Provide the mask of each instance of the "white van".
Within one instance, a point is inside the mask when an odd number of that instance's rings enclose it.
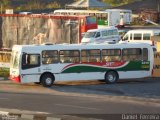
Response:
[[[132,42],[136,42],[147,43],[154,46],[154,42],[151,41],[151,36],[155,36],[160,35],[160,29],[137,29],[135,30],[130,30],[126,33],[122,39],[122,41]]]
[[[120,39],[120,35],[119,37],[118,29],[116,27],[112,26],[111,27],[107,27],[96,29],[92,29],[87,31],[83,37],[81,41],[81,43],[104,43],[102,42],[117,43]]]

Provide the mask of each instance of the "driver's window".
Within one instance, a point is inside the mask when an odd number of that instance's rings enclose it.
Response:
[[[38,54],[23,54],[22,57],[22,69],[27,69],[36,67],[40,66],[40,55]]]
[[[100,37],[100,32],[97,32],[96,37],[95,35],[96,38]]]

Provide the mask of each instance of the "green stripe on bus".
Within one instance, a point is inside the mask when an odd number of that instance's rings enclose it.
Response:
[[[141,61],[135,62],[137,61],[132,61],[134,62],[131,62],[127,65],[123,67],[117,68],[104,68],[103,66],[101,67],[102,66],[89,65],[89,64],[76,66],[72,66],[68,68],[61,72],[64,73],[71,73],[86,72],[104,72],[110,69],[113,69],[119,71],[139,71],[143,70],[148,71],[150,67],[150,63],[148,62],[147,62],[144,64],[143,65]]]

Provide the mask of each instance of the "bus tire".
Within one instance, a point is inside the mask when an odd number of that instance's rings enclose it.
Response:
[[[116,83],[119,78],[119,76],[117,72],[112,70],[107,72],[106,71],[105,78],[105,82],[111,84]]]
[[[41,80],[41,84],[45,87],[51,87],[53,85],[54,81],[54,76],[51,74],[47,73],[43,75],[42,74]]]

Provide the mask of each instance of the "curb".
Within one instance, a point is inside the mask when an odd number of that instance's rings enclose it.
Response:
[[[15,113],[3,111],[0,111],[0,120],[102,120],[104,119],[91,118],[87,118],[75,116],[67,115],[55,115],[55,117],[50,116],[50,114],[31,114]]]
[[[25,114],[21,114],[11,113],[3,111],[0,111],[0,120],[63,120],[61,118],[55,117],[46,117],[48,116],[41,114],[43,115],[39,114],[41,115],[35,114],[37,115]]]

